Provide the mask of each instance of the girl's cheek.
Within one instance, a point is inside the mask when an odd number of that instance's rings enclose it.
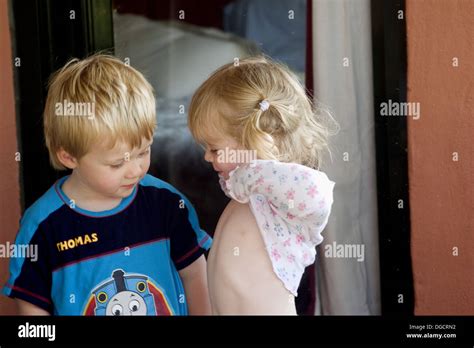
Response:
[[[225,171],[229,172],[235,169],[238,165],[239,164],[231,163],[229,164],[227,164],[225,170]]]

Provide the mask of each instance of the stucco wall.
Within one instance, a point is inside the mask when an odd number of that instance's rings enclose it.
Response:
[[[13,69],[11,45],[8,15],[8,4],[7,0],[0,0],[0,115],[0,244],[6,245],[6,241],[13,242],[19,225],[20,213],[19,166],[15,159],[15,154],[17,151],[16,125],[13,86]],[[0,296],[0,315],[14,314],[15,308],[13,301],[4,296]],[[8,266],[9,260],[0,256],[0,286],[2,288],[8,276]]]
[[[474,202],[473,198],[474,174],[474,0],[406,0],[408,65],[408,102],[420,102],[421,116],[418,120],[408,119],[409,184],[410,194],[412,255],[415,289],[415,315],[474,315]]]

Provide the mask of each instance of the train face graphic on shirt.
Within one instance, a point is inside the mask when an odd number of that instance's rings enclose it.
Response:
[[[162,290],[151,281],[149,277],[141,274],[127,274],[121,269],[117,269],[112,272],[111,277],[100,284],[91,291],[91,295],[85,307],[84,314],[100,316],[105,315],[109,316],[140,315],[173,315],[172,310]]]

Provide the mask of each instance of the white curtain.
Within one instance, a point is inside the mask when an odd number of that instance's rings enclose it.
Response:
[[[333,139],[332,148],[332,161],[326,161],[322,168],[332,180],[336,182],[332,214],[324,234],[325,240],[318,248],[318,252],[316,276],[318,287],[316,315],[379,315],[381,311],[379,277],[379,258],[376,191],[375,144],[374,133],[371,30],[370,0],[313,0],[313,42],[314,96],[321,102],[331,108],[334,117],[340,124],[341,130]],[[324,254],[334,247],[334,241],[338,247],[364,250],[362,262],[346,253],[344,258],[330,257]]]

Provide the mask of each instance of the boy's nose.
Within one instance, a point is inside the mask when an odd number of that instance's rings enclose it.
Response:
[[[130,163],[131,165],[130,170],[129,168],[128,175],[126,175],[130,178],[135,178],[141,176],[142,172],[142,169],[140,164],[135,162],[136,163]]]

